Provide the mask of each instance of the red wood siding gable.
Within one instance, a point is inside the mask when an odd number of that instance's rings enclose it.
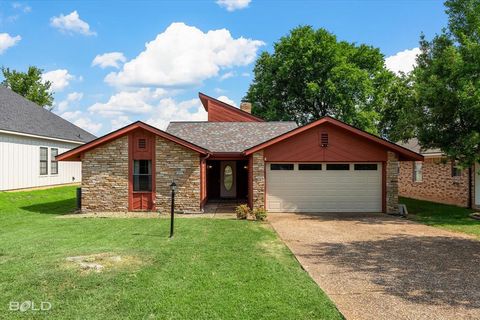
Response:
[[[393,143],[375,136],[337,120],[329,117],[325,117],[314,122],[298,128],[244,151],[246,156],[263,149],[265,153],[266,161],[369,161],[386,161],[386,151],[389,150],[398,153],[401,160],[423,160],[423,156]]]
[[[247,112],[216,99],[201,93],[199,93],[199,97],[205,109],[208,113],[208,121],[211,122],[263,122],[264,120],[260,118],[254,116]]]

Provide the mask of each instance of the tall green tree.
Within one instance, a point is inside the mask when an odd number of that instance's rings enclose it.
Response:
[[[273,53],[263,52],[257,60],[254,70],[255,76],[245,98],[253,103],[252,113],[267,120],[292,120],[303,125],[324,116],[329,115],[375,134],[388,134],[392,119],[383,122],[382,113],[389,105],[389,98],[394,95],[396,76],[385,68],[384,57],[379,49],[364,44],[358,45],[337,40],[336,36],[323,29],[316,30],[309,26],[302,26],[292,30],[287,36],[283,37],[275,44]]]
[[[459,161],[461,165],[468,166],[480,161],[480,0],[451,0],[445,2],[449,19],[448,29],[445,29],[428,42],[423,35],[420,42],[421,52],[417,60],[418,66],[413,70],[414,87],[418,112],[418,137],[422,146],[428,148],[439,148],[451,158]]]
[[[5,79],[1,83],[10,89],[42,107],[51,110],[53,103],[53,94],[50,90],[51,82],[48,81],[44,82],[41,77],[43,70],[31,65],[26,72],[21,72],[4,67],[1,70]]]

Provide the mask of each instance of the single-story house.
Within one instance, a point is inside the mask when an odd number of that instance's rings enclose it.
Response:
[[[55,114],[41,107],[0,84],[0,191],[64,184],[81,181],[81,162],[70,162],[60,163],[56,161],[55,157],[60,154],[92,140],[96,137]]]
[[[399,195],[406,197],[465,207],[473,207],[480,208],[480,166],[478,163],[470,168],[463,169],[459,167],[452,161],[448,161],[444,153],[438,149],[422,149],[417,139],[411,139],[405,143],[399,143],[404,147],[423,155],[425,160],[422,162],[418,161],[402,162],[400,166],[399,183]]]
[[[176,209],[180,211],[201,212],[208,201],[215,199],[243,199],[253,208],[264,208],[271,212],[377,212],[396,213],[398,209],[398,161],[422,161],[424,156],[329,117],[325,117],[304,126],[298,126],[293,122],[267,122],[251,114],[251,105],[243,102],[240,109],[200,93],[200,99],[208,114],[208,122],[173,122],[163,131],[139,121],[64,153],[56,158],[61,161],[81,161],[83,174],[82,187],[82,210],[86,212],[152,210],[168,212],[170,205],[170,185],[173,180],[177,184]]]

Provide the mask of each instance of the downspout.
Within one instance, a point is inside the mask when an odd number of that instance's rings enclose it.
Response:
[[[472,209],[473,207],[473,199],[472,176],[472,166],[469,166],[468,171],[468,208]]]

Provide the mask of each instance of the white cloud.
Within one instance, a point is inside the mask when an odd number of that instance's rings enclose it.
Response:
[[[85,115],[80,111],[71,111],[69,112],[65,112],[62,114],[60,116],[87,131],[93,134],[96,134],[102,128],[102,124],[94,122],[91,118]]]
[[[9,48],[14,46],[21,40],[21,36],[17,35],[18,36],[11,36],[7,33],[0,33],[0,54],[2,54],[4,52]]]
[[[31,12],[32,8],[29,6],[25,4],[18,2],[13,2],[12,4],[12,8],[20,10],[24,12],[24,13],[28,13]]]
[[[237,10],[247,8],[251,0],[217,0],[216,3],[220,6],[231,12]]]
[[[246,72],[244,72],[240,75],[243,77],[250,77],[251,76],[250,73]]]
[[[132,123],[128,116],[120,116],[116,118],[111,120],[111,130],[113,131],[123,127]]]
[[[235,72],[231,71],[230,71],[228,72],[227,72],[220,76],[219,80],[221,81],[231,78],[235,76]]]
[[[226,96],[222,95],[217,98],[217,100],[219,100],[228,104],[236,107],[237,106],[235,102]]]
[[[247,65],[254,61],[260,46],[265,45],[262,41],[243,38],[233,39],[228,29],[212,30],[205,33],[197,28],[181,23],[172,23],[164,32],[160,34],[152,41],[147,43],[144,50],[135,58],[125,63],[121,71],[108,74],[105,79],[108,84],[122,86],[172,86],[198,84],[204,80],[218,75],[220,69]]]
[[[53,91],[57,91],[55,92],[61,91],[66,87],[69,85],[69,81],[75,78],[74,77],[73,75],[69,74],[68,70],[64,69],[58,69],[51,71],[47,72],[42,75],[42,80],[45,81],[50,81],[52,84],[50,90]]]
[[[159,103],[154,110],[151,117],[146,122],[153,126],[163,130],[165,129],[170,121],[207,121],[207,114],[200,102],[198,98],[184,101],[178,102],[171,98],[163,98]]]
[[[73,92],[68,94],[66,99],[59,102],[58,105],[58,112],[64,112],[69,107],[71,103],[78,101],[80,101],[83,97],[83,93],[77,92]]]
[[[87,109],[92,113],[97,113],[103,116],[110,117],[121,116],[128,113],[135,114],[145,114],[150,113],[153,109],[152,103],[159,100],[165,93],[165,90],[161,89],[152,90],[148,88],[142,88],[136,91],[122,91],[117,93],[110,97],[106,103],[95,103]]]
[[[419,47],[408,50],[409,49],[399,52],[392,56],[387,57],[385,60],[385,64],[388,69],[398,74],[401,72],[407,73],[411,72],[414,68],[416,64],[416,59],[417,55],[421,53]]]
[[[96,32],[90,30],[89,24],[81,19],[77,11],[76,10],[69,13],[71,14],[65,15],[61,14],[60,16],[50,18],[50,25],[58,29],[62,32],[72,34],[77,33],[89,36],[96,35]]]
[[[110,67],[119,68],[121,63],[123,63],[126,61],[126,57],[120,52],[109,52],[111,53],[106,53],[101,55],[97,55],[92,62],[92,66],[99,66],[102,68]]]

